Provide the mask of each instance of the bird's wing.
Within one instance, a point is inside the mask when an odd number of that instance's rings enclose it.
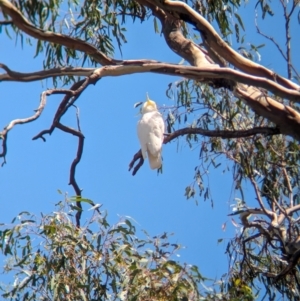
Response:
[[[164,137],[164,130],[165,128],[164,121],[161,114],[156,111],[150,112],[144,114],[141,119],[138,123],[137,128],[138,136],[140,143],[142,151],[143,156],[144,160],[148,154],[150,166],[152,169],[156,169],[160,167],[162,163],[161,162],[161,155],[162,145]]]
[[[156,154],[161,152],[162,145],[164,138],[164,127],[165,129],[164,121],[161,114],[158,111],[150,113],[153,115],[149,118],[148,122],[151,129],[149,133],[149,144],[148,142],[147,147],[148,151],[153,155],[157,155]]]
[[[143,157],[145,160],[147,157],[147,145],[149,138],[149,133],[151,130],[146,117],[145,115],[147,114],[144,114],[141,119],[137,124],[137,132],[140,144]]]

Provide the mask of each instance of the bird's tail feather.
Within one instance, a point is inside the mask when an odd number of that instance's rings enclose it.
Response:
[[[162,164],[161,155],[160,153],[154,156],[155,155],[152,155],[149,151],[148,154],[148,158],[151,170],[152,169],[156,169],[160,168]]]

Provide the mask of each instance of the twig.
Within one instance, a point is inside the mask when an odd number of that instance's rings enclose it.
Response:
[[[52,124],[49,129],[45,130],[42,131],[32,138],[34,140],[41,138],[45,141],[44,135],[47,134],[51,135],[54,130],[56,126],[59,122],[61,118],[66,112],[68,108],[72,105],[73,105],[76,100],[88,85],[90,82],[89,78],[87,78],[74,83],[73,85],[70,89],[70,90],[59,89],[53,90],[53,94],[66,94],[62,101],[61,102],[54,116]]]
[[[290,45],[289,47],[288,42],[290,43],[291,38],[289,34],[289,26],[290,18],[291,14],[295,8],[295,6],[293,3],[293,7],[289,15],[287,15],[286,9],[284,13],[286,21],[286,37],[287,43],[286,41],[287,48],[286,55],[283,50],[273,37],[267,35],[261,31],[257,23],[257,15],[256,13],[255,20],[255,24],[258,34],[259,34],[264,37],[268,40],[272,42],[276,47],[284,59],[287,63],[288,77],[290,79],[292,78],[291,71],[292,68],[294,72],[299,78],[299,74],[295,68],[291,63],[291,56]]]
[[[250,268],[252,268],[251,264],[248,262],[246,248],[246,243],[253,239],[260,237],[263,234],[260,232],[258,233],[257,233],[243,240],[242,245],[243,243],[243,258],[240,264],[240,272],[242,272],[244,262],[246,261],[246,262]],[[243,235],[242,233],[241,237]]]
[[[290,208],[294,206],[293,199],[293,194],[291,185],[290,180],[287,173],[285,166],[283,169],[283,173],[286,181],[289,194],[290,198]]]
[[[0,157],[4,157],[4,160],[3,165],[6,162],[5,157],[7,153],[7,140],[9,131],[16,125],[18,124],[22,124],[31,122],[37,119],[41,115],[44,108],[46,104],[46,96],[52,94],[54,90],[48,90],[46,91],[45,91],[41,94],[39,107],[35,110],[35,114],[29,117],[21,119],[17,119],[13,120],[4,128],[2,132],[0,132],[0,138],[2,141],[2,152],[0,153]]]
[[[279,1],[281,2],[284,12],[285,21],[285,25],[286,33],[285,31],[286,37],[286,52],[287,64],[288,78],[291,79],[292,77],[292,73],[291,69],[293,68],[294,71],[299,78],[299,75],[294,69],[291,62],[291,46],[290,25],[291,17],[298,3],[296,5],[295,1],[293,1],[292,6],[290,13],[287,12],[287,7],[286,3],[282,0]]]
[[[2,20],[4,21],[0,21],[0,25],[6,25],[4,26],[8,25],[12,25],[14,23],[12,21],[6,20]]]
[[[266,209],[261,198],[261,195],[258,187],[256,183],[256,182],[252,176],[251,175],[250,180],[254,188],[256,195],[256,197],[261,208],[264,212],[271,220],[271,225],[275,227],[278,226],[277,216],[276,213],[275,213],[271,211]]]
[[[300,250],[297,250],[289,260],[289,262],[287,266],[278,274],[274,277],[274,281],[276,282],[281,279],[281,278],[287,274],[292,271],[292,270],[297,264],[300,257]],[[270,274],[269,277],[273,278]]]
[[[78,107],[76,105],[72,105],[76,108],[76,113],[77,127],[79,132],[81,132],[80,123],[79,112],[80,112]]]

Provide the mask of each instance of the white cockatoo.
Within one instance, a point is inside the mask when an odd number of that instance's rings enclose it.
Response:
[[[161,152],[162,154],[162,146],[164,138],[165,124],[162,116],[157,109],[156,103],[149,98],[147,93],[147,101],[143,105],[141,112],[142,116],[140,120],[137,125],[137,132],[141,147],[142,155],[144,159],[148,158],[151,169],[157,169],[161,167],[162,163]]]

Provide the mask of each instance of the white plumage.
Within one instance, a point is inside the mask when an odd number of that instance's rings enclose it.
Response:
[[[137,129],[138,137],[140,142],[142,154],[144,159],[148,158],[151,169],[157,169],[161,167],[162,163],[161,155],[162,151],[162,146],[164,138],[165,124],[162,115],[158,112],[157,107],[155,102],[149,99],[147,94],[147,101],[143,104],[142,111],[142,116],[141,120],[137,123]]]

